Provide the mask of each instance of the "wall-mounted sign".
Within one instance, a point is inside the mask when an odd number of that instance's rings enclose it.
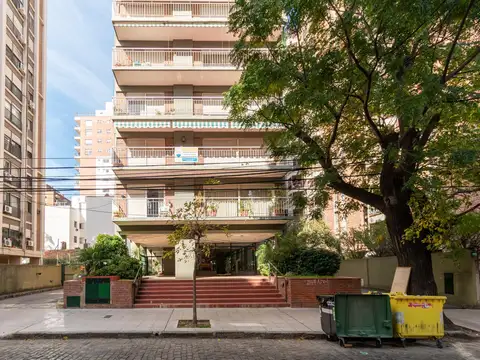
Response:
[[[178,163],[197,163],[198,161],[198,147],[175,147],[175,162]]]

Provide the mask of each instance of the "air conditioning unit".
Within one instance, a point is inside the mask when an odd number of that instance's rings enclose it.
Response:
[[[8,182],[12,182],[13,181],[13,177],[9,172],[5,171],[4,174],[4,181]]]
[[[22,36],[24,35],[20,35],[18,39],[19,41],[22,45],[26,45],[26,42],[24,37]]]
[[[11,239],[7,238],[4,238],[3,241],[3,245],[6,247],[12,247],[12,243]]]
[[[8,205],[4,205],[4,212],[8,214],[12,214],[13,210],[11,206]]]
[[[20,62],[20,63],[17,64],[17,69],[23,72],[24,72],[24,64]]]
[[[30,247],[34,247],[34,242],[31,240],[27,240],[26,243],[27,246]]]
[[[35,110],[35,103],[34,102],[30,100],[29,103],[29,107],[33,110]]]

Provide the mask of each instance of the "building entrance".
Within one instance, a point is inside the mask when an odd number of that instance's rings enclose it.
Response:
[[[225,244],[216,244],[211,247],[209,256],[203,255],[197,269],[199,276],[230,275],[257,275],[256,256],[257,243],[247,244],[243,243],[239,244],[231,243]]]

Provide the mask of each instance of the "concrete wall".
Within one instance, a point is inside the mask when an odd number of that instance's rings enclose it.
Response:
[[[7,294],[32,290],[61,286],[61,266],[19,265],[0,265],[0,294]]]
[[[45,206],[45,233],[44,250],[58,250],[62,249],[62,242],[66,243],[68,249],[72,249],[73,239],[73,235],[71,231],[71,226],[69,226],[71,217],[71,206]]]
[[[464,251],[456,261],[449,258],[445,257],[443,253],[434,253],[432,257],[434,275],[439,294],[447,296],[447,303],[460,306],[475,306],[480,305],[480,286],[476,264],[469,251]],[[385,257],[381,258],[372,258],[349,260],[343,261],[337,274],[339,276],[353,276],[360,277],[364,288],[376,289],[388,291],[390,290],[397,264],[397,257]],[[454,294],[445,294],[444,277],[445,273],[454,273]]]
[[[112,206],[113,197],[97,197],[90,196],[85,197],[86,209],[85,238],[90,246],[93,245],[98,234],[103,234],[116,235],[116,226],[112,220]]]

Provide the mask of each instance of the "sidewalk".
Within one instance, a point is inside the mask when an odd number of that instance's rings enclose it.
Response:
[[[445,309],[444,311],[446,316],[452,320],[455,324],[461,327],[480,333],[480,309]]]
[[[61,309],[0,309],[0,337],[14,337],[18,338],[34,336],[49,337],[61,335],[83,337],[90,336],[107,337],[182,336],[197,334],[207,336],[248,336],[271,337],[323,337],[320,322],[320,315],[318,309],[262,308],[214,308],[210,309],[198,309],[198,318],[211,320],[211,328],[205,329],[199,329],[177,328],[178,319],[191,319],[192,309]]]
[[[222,308],[198,309],[198,319],[209,319],[212,327],[207,329],[201,328],[197,329],[177,328],[178,319],[191,319],[192,309],[57,309],[37,307],[19,308],[0,308],[0,337],[26,338],[35,336],[42,337],[57,337],[62,335],[74,337],[137,337],[160,336],[195,336],[244,337],[249,336],[275,338],[323,337],[318,309],[306,308]],[[480,333],[480,310],[446,309],[446,315],[457,325]]]

